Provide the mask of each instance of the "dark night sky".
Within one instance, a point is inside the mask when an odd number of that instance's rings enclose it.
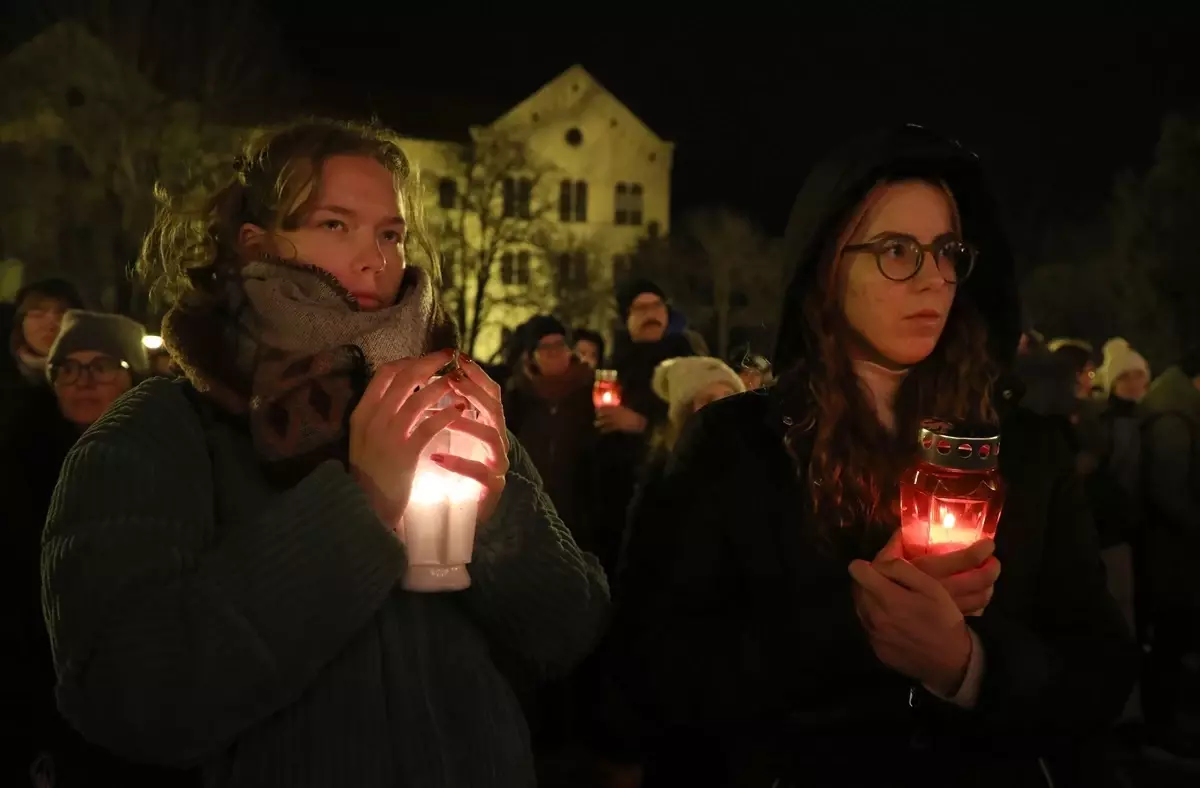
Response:
[[[1038,5],[1028,19],[982,20],[956,2],[953,17],[911,0],[900,11],[872,10],[887,3],[859,0],[854,10],[757,22],[722,19],[660,20],[614,6],[607,17],[570,19],[555,32],[535,28],[514,11],[495,19],[462,7],[458,18],[415,17],[405,3],[300,4],[290,0],[264,0],[274,12],[295,61],[314,77],[306,110],[358,117],[376,115],[406,135],[461,138],[470,124],[488,122],[571,65],[579,62],[662,137],[677,143],[673,177],[675,215],[702,205],[725,204],[749,213],[772,232],[781,232],[795,192],[815,157],[861,125],[915,121],[953,134],[981,154],[992,174],[1020,250],[1026,258],[1045,259],[1044,249],[1070,229],[1100,222],[1118,172],[1149,163],[1164,112],[1200,110],[1200,53],[1191,19],[1074,17]],[[607,18],[628,19],[640,32],[605,32]],[[1080,32],[1082,25],[1108,32]]]
[[[913,121],[943,129],[977,150],[988,164],[1015,232],[1028,252],[1065,223],[1079,225],[1101,217],[1117,172],[1149,163],[1163,114],[1170,109],[1192,112],[1200,102],[1200,54],[1188,25],[1175,26],[1181,33],[1126,32],[1137,25],[1109,23],[1110,32],[980,32],[927,20],[898,30],[891,21],[869,17],[838,32],[791,33],[683,31],[661,33],[569,32],[462,32],[440,37],[447,24],[408,20],[405,35],[385,23],[358,28],[343,49],[312,33],[321,21],[291,15],[284,28],[299,57],[312,65],[324,110],[377,115],[404,133],[429,136],[460,135],[468,124],[488,121],[577,61],[662,136],[677,143],[673,179],[676,214],[698,205],[727,204],[750,213],[773,232],[781,232],[794,193],[815,156],[864,122]]]

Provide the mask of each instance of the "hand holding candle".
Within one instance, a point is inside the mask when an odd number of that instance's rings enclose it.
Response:
[[[433,460],[450,472],[477,482],[483,488],[478,514],[478,523],[486,523],[494,511],[503,492],[509,466],[508,453],[510,448],[501,400],[502,390],[475,362],[460,354],[460,370],[447,376],[451,390],[464,399],[477,411],[478,418],[455,421],[450,425],[450,429],[476,439],[486,450],[480,458],[474,459],[445,455]]]
[[[462,417],[468,403],[455,395],[448,382],[439,380],[425,386],[431,376],[452,357],[447,354],[431,354],[419,359],[404,359],[382,366],[374,376],[350,418],[349,465],[356,480],[363,488],[382,522],[390,528],[396,528],[408,505],[421,454],[441,431]],[[452,396],[446,407],[431,414],[431,409],[448,395]]]
[[[850,563],[849,571],[854,581],[853,592],[856,611],[875,653],[879,660],[898,672],[917,680],[944,695],[953,695],[960,686],[970,661],[972,642],[961,611],[944,585],[899,556],[898,536],[894,536],[874,562],[857,560]]]
[[[915,567],[940,582],[954,600],[961,612],[968,616],[980,615],[990,602],[994,591],[994,585],[1000,574],[1001,564],[994,556],[995,543],[989,539],[982,539],[961,550],[917,558],[912,562]]]

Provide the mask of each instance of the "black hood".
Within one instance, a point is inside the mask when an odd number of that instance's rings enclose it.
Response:
[[[791,269],[774,359],[776,369],[788,370],[805,355],[804,332],[809,331],[799,306],[823,255],[832,254],[838,236],[868,192],[882,180],[917,178],[944,182],[952,193],[958,208],[964,238],[980,249],[972,276],[960,287],[957,298],[970,297],[988,325],[990,349],[994,359],[1007,365],[1015,352],[1022,327],[1015,270],[1011,251],[977,156],[956,142],[919,126],[909,125],[859,137],[819,163],[812,171],[800,190],[790,217],[785,238],[785,257]]]

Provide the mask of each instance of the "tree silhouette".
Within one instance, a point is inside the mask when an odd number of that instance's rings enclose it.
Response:
[[[706,208],[685,216],[681,231],[668,237],[646,238],[640,242],[634,259],[637,275],[650,277],[667,291],[673,303],[679,307],[694,325],[715,339],[715,348],[722,358],[726,357],[735,332],[764,344],[772,339],[782,305],[784,276],[779,244],[766,236],[746,217],[724,208]]]
[[[253,4],[223,0],[198,5],[136,0],[116,2],[59,0],[42,6],[51,25],[0,62],[0,78],[7,87],[0,104],[0,141],[16,148],[25,162],[26,177],[48,195],[24,221],[37,236],[58,238],[57,250],[67,259],[41,260],[41,268],[55,267],[96,291],[116,291],[110,307],[143,318],[148,305],[127,274],[154,212],[154,184],[161,183],[172,193],[187,196],[227,170],[248,117],[258,123],[275,119],[289,70],[276,56],[271,25],[253,12]],[[37,249],[21,252],[37,261]]]
[[[559,220],[560,173],[554,165],[535,154],[518,132],[477,128],[467,144],[455,146],[439,170],[439,209],[432,224],[439,234],[443,291],[447,307],[457,320],[466,350],[474,352],[483,327],[512,319],[514,314],[556,310],[567,320],[595,311],[599,301],[592,286],[597,279],[596,256],[585,239],[574,236]],[[561,266],[562,255],[566,255],[574,262]]]

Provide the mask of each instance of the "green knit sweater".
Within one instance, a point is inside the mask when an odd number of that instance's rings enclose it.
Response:
[[[341,463],[327,461],[290,490],[276,491],[264,480],[246,433],[237,425],[200,413],[180,382],[152,379],[125,396],[74,448],[64,466],[45,530],[43,549],[44,605],[58,669],[60,710],[87,738],[123,756],[146,762],[203,766],[206,785],[230,788],[528,786],[535,784],[526,728],[517,701],[495,664],[514,660],[541,675],[563,673],[588,653],[600,633],[608,608],[607,582],[593,557],[580,551],[558,518],[525,452],[514,441],[506,490],[494,515],[477,537],[469,590],[451,594],[415,594],[399,589],[404,549],[378,519]]]

